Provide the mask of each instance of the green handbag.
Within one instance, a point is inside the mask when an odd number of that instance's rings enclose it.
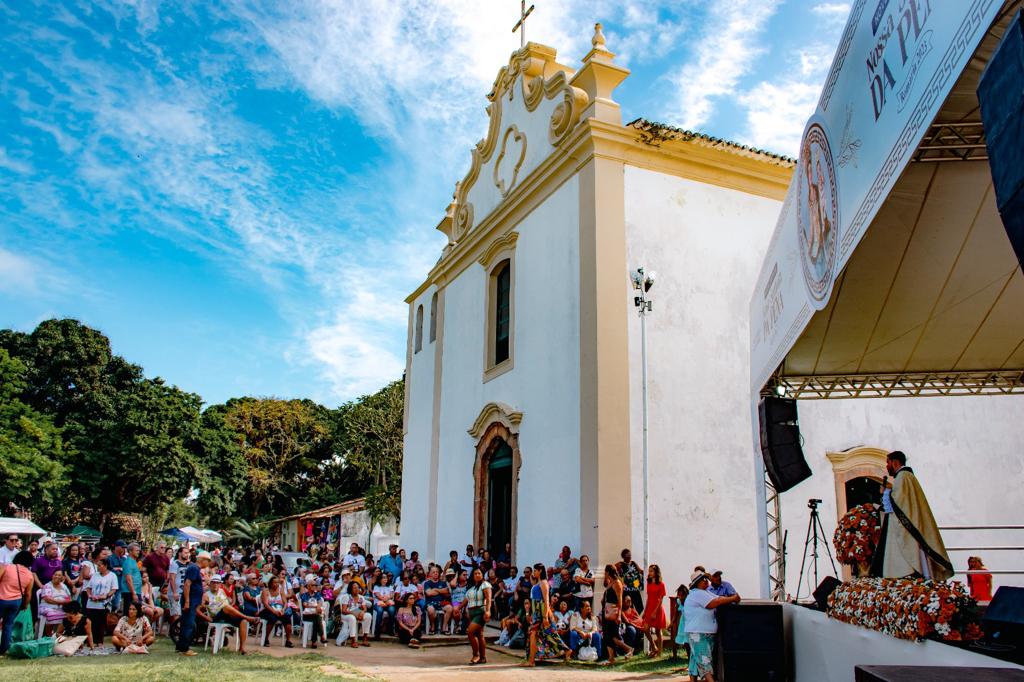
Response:
[[[16,643],[33,639],[35,636],[31,611],[29,608],[24,608],[17,614],[13,625],[11,641]]]
[[[12,630],[12,643],[6,654],[12,658],[41,658],[53,655],[54,637],[34,639],[35,635],[31,610],[26,607],[20,611],[15,618]],[[15,566],[19,580],[19,592],[21,588],[20,572]]]
[[[11,658],[24,658],[29,659],[49,657],[53,655],[53,649],[56,638],[50,637],[45,637],[40,639],[29,640],[12,643],[7,651],[7,655]]]

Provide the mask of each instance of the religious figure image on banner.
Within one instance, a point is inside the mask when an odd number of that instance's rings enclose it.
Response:
[[[812,298],[817,306],[824,305],[831,285],[836,261],[836,251],[839,223],[838,204],[833,162],[828,140],[824,130],[819,123],[811,123],[805,133],[801,147],[800,164],[797,175],[799,204],[798,225],[801,257],[805,280]]]
[[[929,504],[921,486],[912,469],[906,465],[906,456],[900,450],[888,454],[886,467],[889,475],[885,480],[882,501],[883,520],[882,537],[872,562],[871,574],[878,577],[892,578],[917,577],[944,582],[955,574]]]

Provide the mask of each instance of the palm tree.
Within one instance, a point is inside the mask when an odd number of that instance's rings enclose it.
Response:
[[[253,545],[261,544],[265,539],[269,538],[271,529],[270,524],[266,522],[253,521],[251,522],[240,519],[235,522],[233,526],[225,532],[226,537],[231,540],[239,540],[246,544]]]

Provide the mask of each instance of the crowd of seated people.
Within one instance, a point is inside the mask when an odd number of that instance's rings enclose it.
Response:
[[[408,552],[394,544],[379,561],[354,542],[341,557],[316,547],[309,554],[311,563],[287,569],[279,552],[257,548],[223,548],[208,553],[186,545],[170,551],[162,541],[144,556],[138,544],[118,541],[111,547],[44,543],[35,555],[18,549],[15,535],[8,539],[8,564],[0,564],[0,594],[22,576],[44,633],[82,638],[83,650],[103,648],[108,633],[115,650],[143,654],[165,627],[183,655],[195,655],[190,646],[213,624],[226,624],[238,630],[240,654],[256,633],[259,646],[271,646],[279,633],[284,647],[294,647],[297,634],[304,631],[307,645],[366,646],[388,634],[411,648],[419,647],[424,637],[466,635],[474,648],[473,663],[487,662],[482,628],[488,623],[500,629],[498,645],[524,650],[527,666],[541,659],[579,659],[610,663],[646,650],[649,656],[661,656],[668,622],[664,607],[666,591],[659,566],[640,567],[624,549],[617,563],[605,566],[598,586],[588,555],[574,556],[566,545],[550,565],[513,566],[510,545],[494,553],[468,545],[463,553],[453,550],[444,563],[421,562],[418,552]],[[739,598],[718,571],[709,573],[698,567],[690,583],[677,588],[679,633],[674,641],[691,649],[691,659],[705,657],[714,631],[713,609]],[[9,618],[0,612],[6,645]],[[707,679],[699,667],[692,672],[695,679]]]

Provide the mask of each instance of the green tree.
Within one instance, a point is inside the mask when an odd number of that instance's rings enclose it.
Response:
[[[5,511],[10,502],[20,508],[35,511],[57,502],[66,486],[64,461],[65,453],[60,431],[51,418],[36,411],[19,399],[27,387],[26,377],[29,372],[24,364],[0,347],[0,512]]]
[[[246,478],[249,494],[245,500],[246,507],[235,510],[247,518],[257,518],[270,514],[290,513],[300,499],[307,497],[319,467],[332,456],[331,432],[329,426],[329,412],[323,407],[309,400],[290,400],[244,398],[228,401],[225,424],[236,433],[236,440],[246,464]]]
[[[52,417],[76,455],[70,460],[69,495],[63,506],[93,513],[84,517],[102,528],[110,514],[117,512],[143,513],[180,498],[205,481],[208,469],[194,444],[199,435],[201,398],[143,375],[142,369],[113,354],[107,336],[72,319],[44,321],[29,335],[8,331],[0,335],[0,345],[18,354],[27,367],[26,382],[21,394],[25,403]]]
[[[335,433],[337,452],[346,465],[354,470],[365,489],[367,509],[374,520],[381,520],[391,516],[400,517],[403,439],[404,380],[398,380],[386,386],[378,392],[343,405],[336,410]]]
[[[235,516],[239,505],[249,492],[247,473],[248,469],[246,460],[242,453],[238,436],[226,423],[227,405],[212,405],[203,412],[197,436],[193,446],[194,452],[201,457],[207,469],[205,479],[199,483],[199,495],[195,509],[205,520],[205,525],[218,528],[228,527]]]

